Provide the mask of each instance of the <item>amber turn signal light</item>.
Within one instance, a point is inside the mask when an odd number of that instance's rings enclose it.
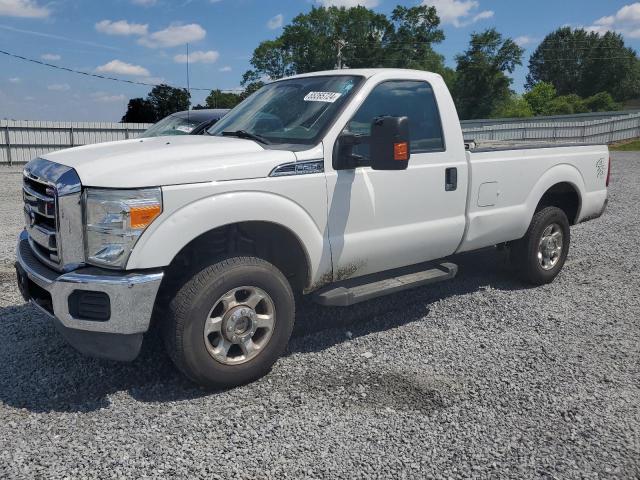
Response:
[[[158,204],[152,204],[148,205],[143,205],[131,206],[130,211],[130,216],[131,228],[136,229],[141,229],[145,228],[152,223],[152,222],[161,212],[161,206]]]
[[[394,143],[394,160],[401,161],[406,161],[409,159],[408,148],[408,142],[403,142],[399,143]]]

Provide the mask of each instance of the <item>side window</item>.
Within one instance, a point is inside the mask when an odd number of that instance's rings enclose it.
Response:
[[[387,81],[374,88],[357,112],[347,125],[345,130],[357,135],[369,136],[372,122],[375,117],[387,115],[394,116],[405,116],[409,117],[411,153],[438,151],[444,150],[444,145],[441,122],[432,88],[427,82],[417,81]],[[369,146],[367,141],[354,147],[353,153],[368,159],[369,153]]]

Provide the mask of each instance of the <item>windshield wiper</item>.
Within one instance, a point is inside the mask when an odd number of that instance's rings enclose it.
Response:
[[[265,138],[259,135],[249,132],[245,130],[238,130],[236,131],[223,131],[221,136],[231,136],[240,138],[253,140],[265,144],[270,144],[271,142]]]

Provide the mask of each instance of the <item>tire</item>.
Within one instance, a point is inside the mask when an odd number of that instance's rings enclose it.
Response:
[[[535,213],[525,236],[512,244],[511,257],[520,277],[526,282],[535,286],[551,283],[560,272],[565,262],[569,250],[570,240],[570,226],[565,213],[557,207],[545,207]],[[543,244],[543,236],[547,239],[551,236],[554,242]],[[557,238],[561,238],[561,245],[557,244]]]
[[[191,277],[177,292],[169,304],[167,315],[163,320],[163,335],[167,352],[179,370],[195,383],[207,388],[227,388],[249,383],[265,375],[285,350],[293,328],[295,316],[295,300],[290,284],[281,272],[273,265],[261,259],[253,257],[231,257],[216,262]],[[254,303],[262,296],[253,310],[249,305]],[[272,316],[271,328],[266,327]],[[250,339],[241,342],[240,337]],[[251,345],[256,348],[247,349]]]

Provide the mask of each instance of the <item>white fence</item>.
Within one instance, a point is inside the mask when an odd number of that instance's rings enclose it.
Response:
[[[0,164],[25,163],[42,154],[56,150],[89,144],[134,138],[151,125],[145,124],[130,124],[98,122],[61,122],[39,121],[18,121],[0,120]]]
[[[528,141],[573,142],[602,144],[640,137],[640,112],[625,113],[611,112],[608,117],[604,114],[598,114],[598,118],[593,120],[593,115],[558,117],[539,117],[526,120],[508,119],[499,124],[482,124],[501,120],[478,120],[462,122],[465,140],[505,140]],[[24,163],[42,154],[52,151],[81,145],[134,138],[151,125],[144,124],[57,122],[21,121],[0,120],[0,164]]]
[[[463,132],[465,140],[506,140],[591,143],[598,144],[609,144],[618,141],[640,137],[640,111],[627,114],[616,114],[610,117],[593,120],[583,120],[577,121],[572,118],[569,122],[561,117],[555,117],[546,119],[540,117],[526,121],[522,120],[516,122],[512,121],[502,124],[487,125],[480,127],[469,126],[468,122],[463,122]]]
[[[500,124],[511,124],[527,122],[527,123],[556,122],[581,122],[606,119],[611,119],[637,113],[640,113],[640,110],[624,110],[620,111],[600,112],[583,113],[568,115],[539,116],[535,117],[529,117],[525,119],[521,118],[498,118],[482,119],[464,120],[461,122],[464,129],[469,129]]]

